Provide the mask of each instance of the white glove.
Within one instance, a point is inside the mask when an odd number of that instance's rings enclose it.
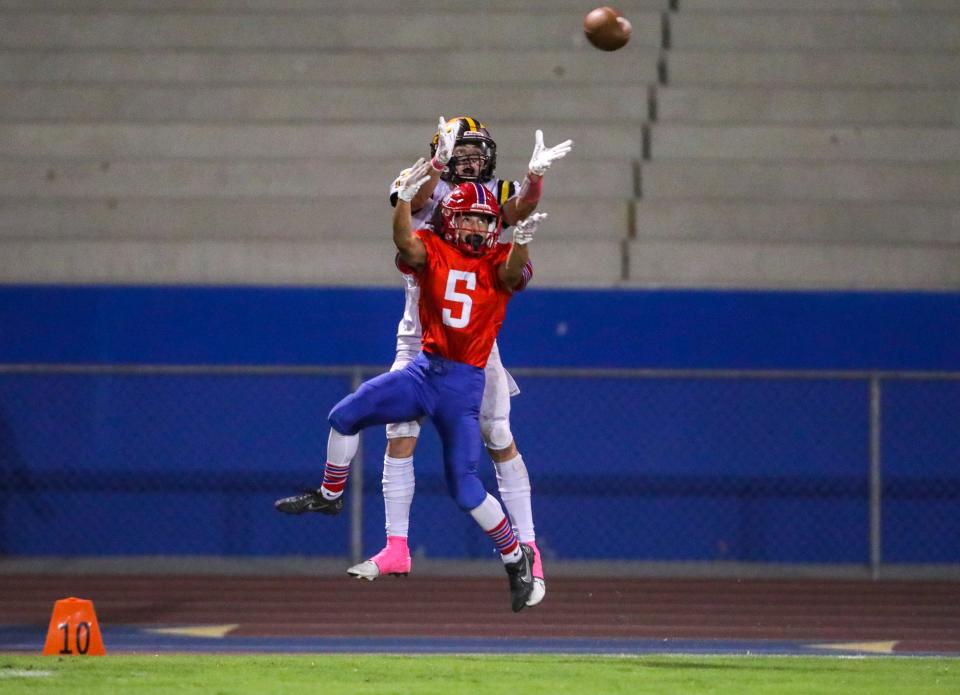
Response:
[[[431,162],[435,169],[439,170],[443,170],[446,166],[451,158],[458,134],[461,123],[459,121],[447,123],[441,115],[438,124],[438,141],[434,156]]]
[[[513,243],[522,246],[530,243],[533,239],[539,228],[540,222],[544,220],[548,217],[547,213],[536,212],[528,217],[520,221],[514,226],[513,233]]]
[[[430,165],[424,158],[420,158],[412,167],[402,172],[397,184],[397,193],[399,200],[410,203],[424,183],[428,181],[430,177],[428,173]]]
[[[551,148],[545,148],[543,141],[543,131],[538,129],[535,134],[535,145],[533,153],[529,163],[529,172],[537,176],[542,176],[554,161],[561,159],[572,150],[573,141],[569,139]]]

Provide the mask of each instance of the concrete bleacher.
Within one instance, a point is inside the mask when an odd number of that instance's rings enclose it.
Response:
[[[382,0],[0,0],[0,10],[21,10],[120,11],[259,12],[278,13],[341,13],[345,12],[389,14],[390,5]],[[524,0],[521,4],[516,0],[484,0],[482,10],[491,12],[538,11],[557,11],[580,12],[584,6],[582,0]],[[477,12],[480,8],[475,0],[403,0],[403,12]],[[617,5],[632,16],[635,12],[668,10],[673,0],[625,0]],[[911,0],[915,2],[934,2],[937,0]]]
[[[735,52],[712,49],[673,49],[669,51],[668,78],[670,86],[685,87],[694,85],[727,87],[753,85],[772,86],[776,88],[804,87],[822,89],[841,87],[861,90],[872,86],[904,89],[912,87],[960,87],[960,52],[896,51],[857,51],[849,50],[825,51],[782,50],[756,51],[739,50]]]
[[[832,11],[837,12],[893,12],[897,11],[912,12],[956,11],[955,0],[682,0],[683,10],[721,10],[725,11],[744,10],[774,12],[778,11],[789,12],[807,11],[812,12]]]
[[[762,161],[694,160],[674,159],[650,161],[644,164],[640,186],[643,197],[643,208],[663,199],[688,199],[694,190],[701,201],[738,199],[775,202],[780,200],[807,201],[862,201],[955,204],[960,186],[960,162],[932,163],[854,161]]]
[[[398,170],[425,153],[438,116],[468,113],[486,119],[500,146],[499,175],[521,179],[538,127],[549,144],[574,138],[575,151],[548,174],[542,208],[552,214],[534,250],[541,285],[941,287],[960,286],[960,263],[953,263],[960,237],[960,8],[950,0],[635,0],[618,4],[634,24],[634,37],[626,48],[611,54],[591,49],[581,31],[583,4],[572,0],[491,1],[482,7],[468,0],[410,0],[401,10],[377,0],[0,0],[0,282],[123,282],[319,284],[395,284],[386,190]]]
[[[655,95],[656,122],[651,128],[648,158],[641,166],[634,238],[629,245],[629,282],[637,285],[885,288],[943,288],[960,286],[960,109],[960,6],[936,0],[683,0],[670,22],[663,81]]]
[[[117,159],[97,162],[85,157],[59,160],[52,164],[45,160],[0,160],[0,196],[28,196],[39,199],[155,196],[166,198],[195,196],[199,198],[277,197],[298,197],[362,195],[367,207],[378,207],[370,199],[371,193],[385,195],[393,175],[410,162],[399,158],[360,160],[345,158],[285,157],[256,159],[148,158]],[[630,160],[579,160],[576,167],[558,168],[551,172],[550,189],[557,205],[565,198],[583,197],[589,200],[618,199],[627,203],[635,194],[634,166]],[[501,157],[497,166],[505,175],[524,173],[528,161]],[[330,176],[330,171],[352,170],[349,177]]]
[[[537,128],[543,128],[548,145],[569,137],[577,141],[577,166],[559,166],[551,173],[544,202],[552,213],[549,237],[539,244],[538,282],[549,284],[611,285],[620,279],[649,105],[648,88],[658,80],[665,0],[632,0],[623,7],[638,24],[629,48],[609,55],[589,48],[580,29],[582,7],[571,0],[516,3],[494,0],[479,13],[473,1],[414,1],[385,11],[383,2],[334,0],[0,0],[0,282],[262,282],[274,284],[398,284],[389,237],[388,185],[399,170],[426,152],[438,115],[475,114],[488,122],[500,146],[498,174],[522,179]]]
[[[646,88],[642,85],[572,86],[561,91],[553,87],[509,87],[499,84],[471,88],[459,86],[441,90],[435,87],[413,86],[374,86],[364,87],[333,85],[182,86],[98,85],[85,84],[81,86],[38,85],[0,85],[0,121],[42,122],[59,120],[109,122],[300,122],[366,120],[387,102],[394,120],[430,122],[430,108],[438,99],[452,108],[482,104],[493,110],[505,120],[530,118],[530,101],[550,115],[550,121],[601,121],[643,121],[648,113]]]
[[[254,85],[303,86],[326,85],[344,88],[386,90],[377,106],[393,105],[387,98],[400,92],[402,87],[422,90],[425,86],[454,91],[476,88],[487,91],[473,99],[490,98],[496,87],[514,88],[517,82],[533,89],[571,85],[575,86],[648,84],[656,80],[660,49],[638,46],[629,52],[629,58],[610,60],[597,51],[548,49],[533,51],[503,49],[493,53],[481,50],[425,51],[432,58],[416,57],[403,50],[334,53],[307,49],[251,49],[201,50],[57,49],[37,50],[33,47],[6,51],[0,62],[0,80],[28,85],[53,83],[114,84],[118,86],[185,85]],[[477,72],[476,66],[482,63],[486,69]],[[420,103],[419,99],[406,98],[408,102]]]
[[[658,118],[664,123],[747,124],[865,125],[947,126],[952,127],[960,125],[960,88],[834,88],[826,89],[763,87],[672,87],[659,92],[657,103]]]
[[[781,161],[805,160],[890,161],[956,161],[960,150],[960,129],[953,127],[866,126],[850,125],[821,126],[752,124],[748,125],[677,125],[661,123],[655,129],[652,148],[653,159],[693,158],[698,159],[731,159]]]
[[[728,11],[704,12],[680,11],[671,21],[671,46],[681,49],[696,48],[720,48],[734,50],[773,50],[800,49],[808,51],[827,50],[865,50],[870,49],[944,51],[955,51],[960,34],[960,14],[904,12],[900,13],[855,11],[845,13],[814,11],[796,2],[795,11],[777,13]]]

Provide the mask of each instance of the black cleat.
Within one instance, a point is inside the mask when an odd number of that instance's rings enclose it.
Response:
[[[329,500],[324,497],[319,489],[311,491],[307,491],[301,494],[277,500],[274,504],[276,510],[288,514],[297,515],[307,512],[317,512],[328,515],[337,515],[344,509],[343,495],[333,500]]]
[[[511,605],[513,612],[518,612],[524,608],[534,589],[534,580],[532,572],[532,567],[534,559],[534,552],[532,548],[524,543],[520,545],[523,557],[514,563],[506,563],[505,567],[509,580],[511,600]]]

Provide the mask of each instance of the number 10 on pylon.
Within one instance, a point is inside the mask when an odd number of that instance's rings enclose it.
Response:
[[[56,601],[51,617],[43,651],[43,655],[104,655],[105,651],[100,630],[92,601],[72,597]]]

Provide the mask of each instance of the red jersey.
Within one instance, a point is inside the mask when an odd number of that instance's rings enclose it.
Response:
[[[503,286],[498,277],[497,268],[506,261],[513,244],[498,244],[483,256],[476,257],[463,254],[430,230],[420,229],[414,233],[424,244],[427,256],[426,264],[415,273],[420,285],[419,313],[422,330],[422,345],[424,350],[452,360],[484,368],[493,345],[504,319],[507,303],[513,294],[512,290]],[[530,268],[525,268],[521,289],[530,275]]]

